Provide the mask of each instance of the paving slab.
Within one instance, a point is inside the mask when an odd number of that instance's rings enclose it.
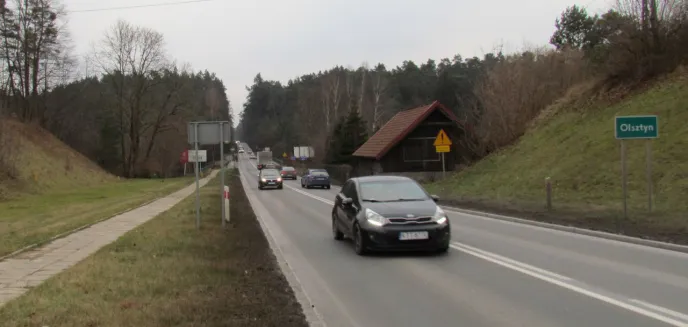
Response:
[[[195,191],[195,182],[178,191],[140,207],[113,217],[84,229],[55,240],[41,247],[33,249],[11,258],[0,261],[0,307],[53,276],[74,265],[131,230],[168,210]],[[207,177],[200,180],[200,187],[204,186],[219,172],[215,170]]]

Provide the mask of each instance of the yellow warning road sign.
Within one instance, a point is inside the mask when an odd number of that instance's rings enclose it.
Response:
[[[445,153],[450,152],[450,146],[448,145],[438,145],[440,146],[436,146],[436,152],[439,153]]]
[[[437,147],[440,146],[451,146],[452,144],[451,140],[443,129],[441,129],[438,134],[433,144],[433,145]],[[436,151],[439,152],[441,151]]]

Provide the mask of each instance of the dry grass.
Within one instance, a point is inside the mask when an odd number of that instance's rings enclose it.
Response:
[[[21,123],[15,120],[7,118],[0,118],[0,141],[0,150],[2,154],[0,161],[0,200],[19,197],[29,194],[46,193],[78,187],[98,185],[107,182],[115,181],[116,177],[109,174],[81,154],[67,146],[48,132],[37,126]]]
[[[48,281],[0,309],[3,327],[34,326],[144,326],[148,327],[189,326],[234,326],[279,327],[306,326],[306,322],[287,282],[282,276],[240,184],[238,176],[234,175],[229,179],[232,192],[231,225],[224,231],[219,225],[220,210],[216,200],[218,181],[217,177],[202,189],[202,209],[204,220],[201,231],[196,230],[194,224],[194,196],[189,197],[165,213],[129,233],[72,268]]]

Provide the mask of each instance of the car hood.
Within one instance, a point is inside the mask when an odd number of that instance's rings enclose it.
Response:
[[[424,201],[387,202],[381,202],[377,203],[371,202],[363,202],[363,206],[376,212],[384,217],[406,217],[410,214],[416,217],[426,217],[434,215],[437,207],[436,203],[432,200],[426,200]]]

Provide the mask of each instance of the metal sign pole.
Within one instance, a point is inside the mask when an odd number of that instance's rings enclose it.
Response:
[[[219,130],[220,132],[220,167],[221,181],[220,185],[221,213],[221,224],[223,228],[226,227],[225,221],[224,216],[225,218],[224,194],[225,178],[224,155],[224,140],[225,142],[224,135],[223,127],[224,123],[220,122]]]
[[[652,213],[653,184],[652,186],[652,140],[646,140],[646,167],[647,181],[648,203],[648,211]]]
[[[627,168],[626,161],[627,157],[625,140],[621,139],[621,161],[622,183],[623,209],[623,220],[627,220]],[[617,219],[616,227],[618,232],[621,232],[621,222]]]
[[[445,159],[445,153],[443,152],[441,153],[442,165],[442,177],[444,180],[446,176]]]
[[[198,126],[197,122],[194,126],[194,136],[195,162],[194,164],[195,168],[196,200],[196,228],[200,230],[200,188],[199,177],[200,173],[199,168],[199,151],[198,147],[199,143],[198,134]]]

